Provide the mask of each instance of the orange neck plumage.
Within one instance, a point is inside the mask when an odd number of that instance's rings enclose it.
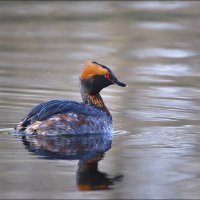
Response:
[[[103,111],[108,113],[108,115],[110,115],[111,117],[111,115],[106,106],[101,96],[100,95],[100,94],[93,95],[85,94],[82,93],[82,96],[83,102],[88,104],[88,103],[96,107],[97,108],[101,109]]]

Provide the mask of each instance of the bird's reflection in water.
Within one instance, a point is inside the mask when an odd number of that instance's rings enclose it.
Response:
[[[98,166],[99,161],[103,159],[105,152],[111,148],[112,138],[112,134],[105,134],[87,134],[81,135],[72,136],[74,135],[62,136],[43,136],[39,135],[37,136],[29,135],[25,135],[21,137],[26,149],[31,152],[35,154],[39,155],[39,158],[46,159],[56,159],[75,160],[79,160],[78,164],[78,168],[76,174],[76,181],[78,189],[82,191],[97,190],[102,190],[111,189],[111,187],[116,181],[120,181],[123,175],[119,175],[114,177],[109,177],[108,174],[99,171]]]

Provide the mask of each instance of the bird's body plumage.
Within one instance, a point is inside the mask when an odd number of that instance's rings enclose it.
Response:
[[[47,102],[42,103],[33,108],[29,113],[22,121],[18,128],[21,132],[25,130],[30,134],[39,134],[43,135],[54,134],[68,134],[66,133],[75,134],[81,134],[89,132],[106,132],[111,131],[111,125],[112,119],[110,115],[103,111],[89,104],[85,104],[81,102],[62,100],[52,100]],[[88,126],[90,128],[88,131]]]

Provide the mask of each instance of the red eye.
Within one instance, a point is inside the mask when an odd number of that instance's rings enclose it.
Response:
[[[105,78],[110,80],[110,74],[107,74],[106,73]]]

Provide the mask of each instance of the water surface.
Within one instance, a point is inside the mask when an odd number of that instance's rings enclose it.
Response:
[[[0,129],[0,197],[25,199],[30,198],[46,199],[63,198],[93,199],[106,198],[118,199],[133,198],[153,199],[158,198],[200,198],[200,102],[200,12],[200,3],[196,1],[179,1],[175,2],[161,1],[145,2],[137,1],[127,1],[81,2],[10,2],[2,1],[0,7]],[[100,172],[105,172],[107,178],[124,177],[109,186],[110,190],[81,191],[77,184],[77,171],[81,165],[79,159],[45,159],[37,154],[28,150],[24,145],[21,140],[8,133],[14,127],[35,104],[52,99],[68,99],[81,101],[79,90],[78,75],[83,63],[87,58],[109,66],[122,81],[128,84],[128,88],[113,86],[105,89],[102,94],[106,104],[113,116],[113,137],[109,148],[103,150],[102,156],[97,159]]]

